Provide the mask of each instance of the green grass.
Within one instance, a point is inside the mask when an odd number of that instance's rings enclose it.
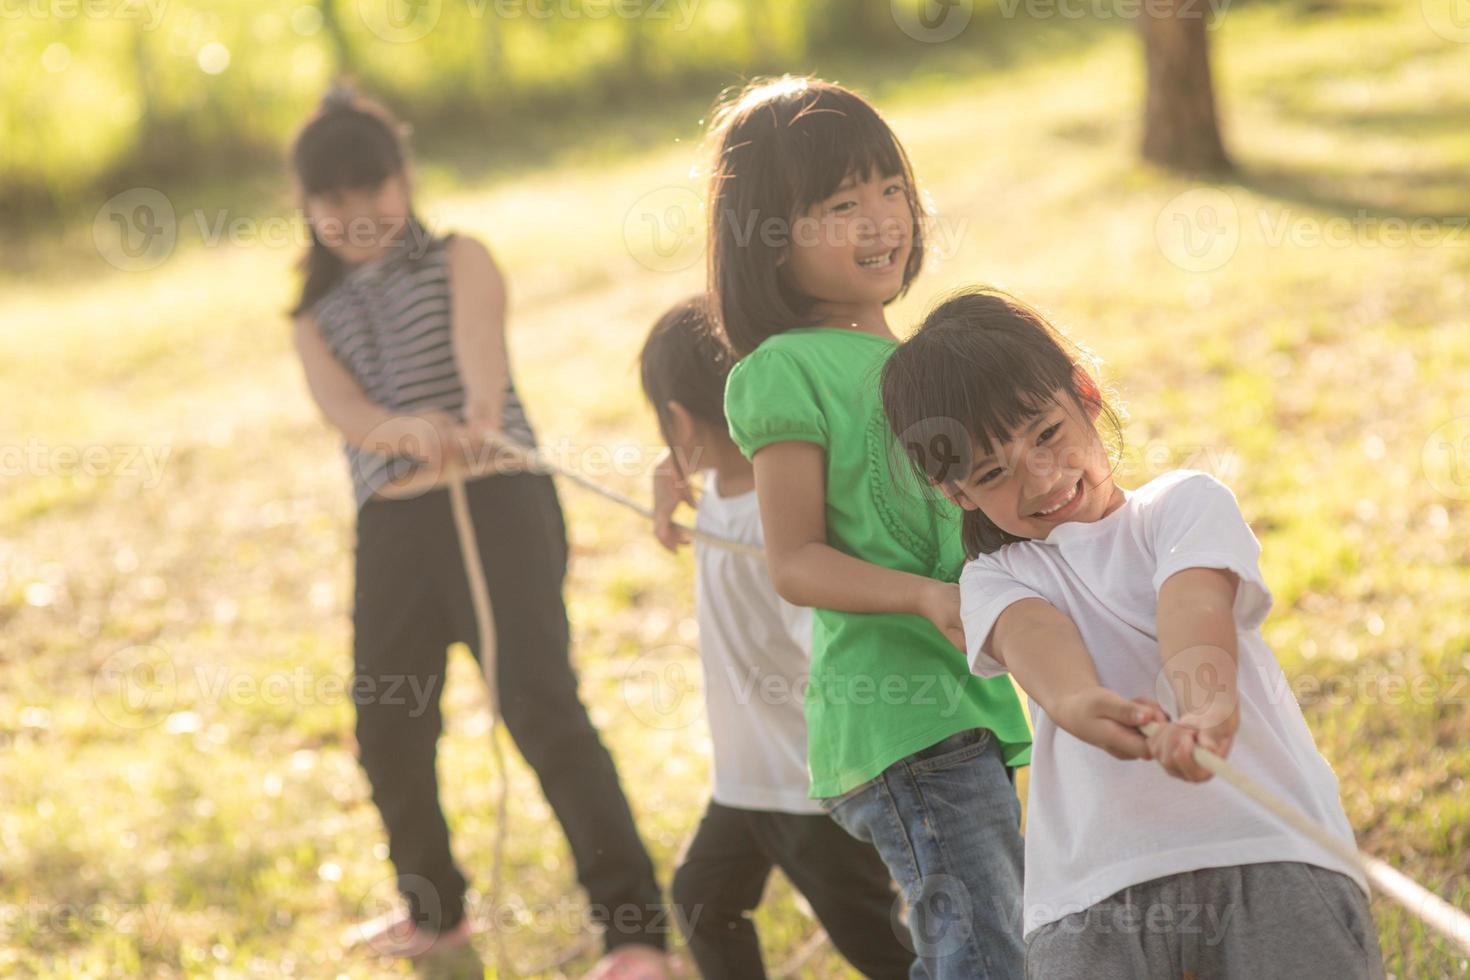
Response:
[[[1329,761],[1362,846],[1469,908],[1470,774],[1470,484],[1447,466],[1446,444],[1467,464],[1470,264],[1470,133],[1461,124],[1470,51],[1430,32],[1415,5],[1337,4],[1308,15],[1265,4],[1232,9],[1213,38],[1228,140],[1243,170],[1213,198],[1170,203],[1194,186],[1136,163],[1141,59],[1128,31],[1101,27],[1064,53],[982,73],[883,83],[884,102],[937,206],[943,253],[894,312],[903,333],[937,294],[966,282],[998,283],[1035,302],[1106,359],[1105,375],[1130,410],[1128,482],[1183,464],[1216,468],[1234,488],[1260,536],[1277,607],[1265,627]],[[0,342],[7,476],[0,484],[0,636],[0,973],[23,976],[369,976],[407,969],[338,949],[337,934],[384,895],[390,865],[350,744],[351,709],[339,687],[348,670],[351,518],[344,466],[305,394],[285,328],[294,246],[204,245],[191,233],[157,270],[120,273],[89,252],[89,227],[48,246],[46,266],[0,280],[7,317]],[[485,185],[434,178],[420,203],[436,223],[484,235],[510,272],[517,374],[543,437],[627,492],[645,493],[642,475],[605,471],[607,446],[654,447],[655,429],[640,403],[632,360],[648,325],[667,304],[699,287],[702,263],[662,273],[644,267],[634,202],[662,188],[699,190],[697,149],[686,140],[603,161],[577,155]],[[584,695],[612,751],[665,882],[706,797],[707,747],[697,709],[650,714],[646,651],[693,664],[691,564],[663,556],[636,518],[565,487],[576,554],[568,592]],[[545,964],[579,937],[535,927],[535,913],[578,901],[569,856],[531,775],[516,758],[511,769],[512,816],[502,901],[529,910],[504,941],[518,970]],[[441,765],[458,854],[484,904],[494,831],[494,784],[484,699],[467,656],[454,657]],[[1470,969],[1388,902],[1373,903],[1390,972],[1399,977],[1463,976]],[[757,917],[772,963],[781,962],[816,927],[778,877]],[[1239,233],[1233,256],[1211,269],[1181,250],[1180,229],[1210,230],[1202,200]],[[151,702],[123,704],[108,680],[125,666],[158,668]],[[1428,244],[1392,244],[1392,220],[1432,219]],[[800,968],[802,977],[851,976],[829,948]],[[60,447],[101,447],[96,473],[82,475]],[[162,465],[156,478],[129,454],[146,450]],[[16,477],[12,447],[37,447]],[[569,976],[592,962],[585,954],[559,968]]]

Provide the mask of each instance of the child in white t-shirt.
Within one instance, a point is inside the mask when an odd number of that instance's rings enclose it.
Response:
[[[841,829],[810,796],[803,700],[810,659],[812,613],[779,599],[762,557],[699,542],[695,544],[697,617],[707,712],[713,751],[713,793],[701,823],[673,878],[672,895],[676,914],[704,979],[760,980],[765,974],[752,916],[773,867],[779,867],[806,899],[839,951],[867,977],[908,978],[914,957],[908,934],[892,915],[898,896],[877,850]],[[651,332],[640,357],[643,386],[672,452],[665,465],[701,470],[706,480],[695,519],[698,531],[759,547],[763,542],[752,467],[729,437],[723,411],[724,384],[734,359],[709,330],[702,300],[689,300],[668,311]],[[683,539],[669,521],[674,502],[663,500],[659,539],[674,549]],[[668,472],[655,486],[666,489],[674,482]]]
[[[1024,918],[1028,975],[1052,980],[1179,976],[1342,980],[1383,977],[1362,871],[1292,830],[1192,760],[1196,743],[1211,749],[1351,843],[1333,771],[1319,753],[1276,659],[1260,636],[1272,599],[1258,566],[1259,547],[1228,488],[1204,472],[1171,471],[1130,492],[1116,485],[1098,422],[1118,422],[1077,357],[1039,314],[1003,294],[968,290],[941,303],[884,367],[884,410],[907,456],[922,477],[964,508],[968,563],[961,578],[962,616],[972,671],[984,677],[1009,671],[1031,698],[1035,729],[1026,838]],[[1172,720],[1146,740],[1136,727],[1162,717],[1160,701]],[[1128,760],[1157,757],[1163,768]]]

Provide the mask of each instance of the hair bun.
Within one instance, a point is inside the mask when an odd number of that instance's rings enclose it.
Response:
[[[333,111],[357,108],[358,94],[355,87],[349,79],[339,79],[333,82],[321,99],[319,110],[324,113]]]

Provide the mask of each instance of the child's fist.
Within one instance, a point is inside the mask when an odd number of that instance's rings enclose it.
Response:
[[[1081,689],[1066,696],[1056,705],[1053,720],[1061,727],[1076,737],[1105,751],[1119,760],[1151,759],[1148,742],[1138,729],[1151,722],[1163,722],[1166,717],[1161,707],[1150,699],[1138,698],[1131,701],[1100,685]]]
[[[1194,755],[1195,746],[1203,748],[1222,758],[1227,756],[1233,744],[1233,738],[1239,724],[1239,710],[1237,705],[1223,721],[1214,716],[1206,718],[1190,714],[1182,715],[1178,720],[1160,725],[1148,738],[1149,750],[1171,776],[1192,782],[1204,782],[1211,778],[1212,773],[1198,762]]]
[[[672,452],[665,451],[655,465],[652,478],[654,534],[659,542],[671,552],[688,543],[689,538],[686,532],[674,524],[673,516],[681,501],[695,507],[695,501],[687,478]]]

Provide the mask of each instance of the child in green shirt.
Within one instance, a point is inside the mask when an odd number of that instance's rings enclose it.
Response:
[[[1020,978],[1024,972],[1021,933],[1022,850],[1013,771],[1028,760],[1029,729],[1012,686],[972,676],[964,655],[957,580],[964,559],[957,508],[899,483],[879,394],[879,372],[896,345],[883,308],[906,289],[922,263],[922,213],[908,159],[888,126],[861,96],[815,79],[785,78],[753,85],[715,116],[713,134],[717,149],[710,208],[710,292],[716,325],[741,359],[727,381],[725,406],[733,441],[752,459],[769,567],[781,597],[814,610],[812,677],[805,699],[812,793],[850,834],[875,846],[904,892],[918,961],[913,977]]]

